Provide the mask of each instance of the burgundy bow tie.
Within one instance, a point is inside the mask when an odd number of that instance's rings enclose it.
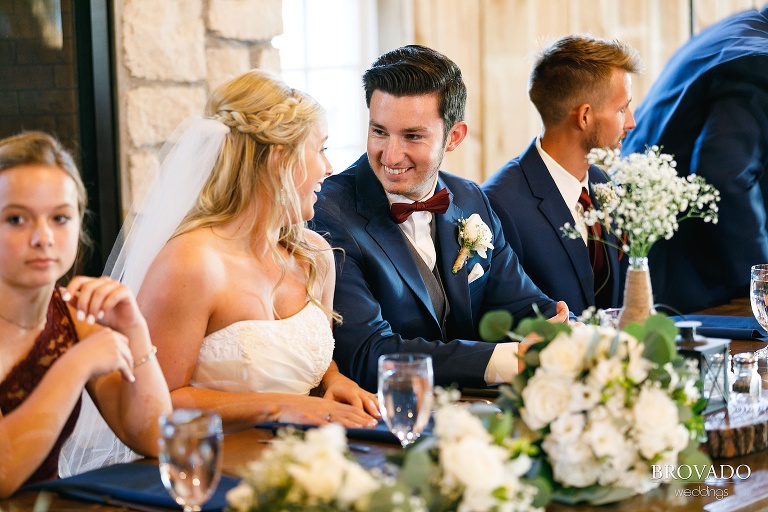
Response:
[[[447,189],[444,188],[429,199],[425,201],[416,201],[412,203],[392,203],[391,208],[390,215],[393,221],[398,224],[403,223],[414,211],[427,211],[442,214],[446,212],[450,204],[450,197]]]

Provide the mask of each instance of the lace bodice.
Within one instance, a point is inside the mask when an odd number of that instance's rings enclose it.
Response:
[[[205,337],[201,347],[197,365],[190,382],[191,386],[223,391],[244,392],[281,392],[299,394],[307,394],[319,384],[332,360],[334,341],[327,315],[316,305],[310,301],[303,309],[291,317],[278,320],[252,320],[236,322]]]

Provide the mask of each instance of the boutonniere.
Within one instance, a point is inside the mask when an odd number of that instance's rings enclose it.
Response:
[[[487,257],[486,249],[494,249],[492,243],[492,232],[488,226],[477,213],[471,215],[468,219],[458,219],[459,228],[458,241],[461,248],[452,268],[452,273],[457,273],[462,267],[472,252],[475,252],[483,258]]]

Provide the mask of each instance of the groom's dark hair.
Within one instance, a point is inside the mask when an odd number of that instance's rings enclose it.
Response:
[[[363,84],[366,95],[366,103],[369,108],[373,91],[378,90],[399,97],[437,93],[439,113],[444,122],[444,138],[456,123],[464,119],[467,92],[459,67],[444,55],[432,49],[417,45],[409,45],[388,52],[380,56],[363,75]]]

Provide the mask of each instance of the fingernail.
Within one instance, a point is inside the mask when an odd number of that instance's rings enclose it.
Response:
[[[104,318],[105,314],[106,313],[102,310],[100,310],[97,315],[97,319],[100,320],[102,320]]]
[[[376,420],[372,420],[368,422],[369,426],[373,427],[378,425],[378,421]]]
[[[85,320],[86,315],[85,315],[84,311],[80,310],[77,310],[77,312],[76,317],[78,321],[82,321]]]
[[[71,299],[71,295],[69,292],[65,290],[62,295],[62,300],[66,302],[67,302]]]
[[[89,324],[94,324],[95,322],[95,318],[93,314],[88,314],[86,321]]]
[[[135,376],[133,374],[129,374],[128,378],[129,382],[134,383],[136,380]]]

